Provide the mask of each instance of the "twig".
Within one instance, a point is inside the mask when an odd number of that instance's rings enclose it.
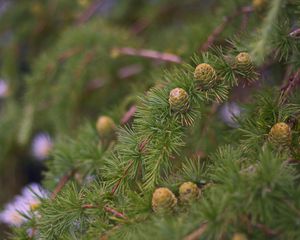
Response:
[[[136,56],[152,59],[168,62],[179,63],[183,62],[182,61],[180,57],[174,54],[167,53],[163,52],[159,52],[154,50],[146,49],[138,49],[127,47],[123,47],[125,48],[113,48],[112,51],[112,55],[115,56],[123,55]]]
[[[135,105],[134,105],[132,106],[131,106],[129,110],[125,113],[121,120],[121,124],[123,125],[129,122],[133,117],[137,109]]]
[[[248,216],[245,216],[242,220],[248,227],[248,228],[251,232],[253,228],[256,228],[262,231],[266,236],[270,237],[278,235],[280,233],[277,231],[272,229],[265,225],[261,223],[252,223],[250,218],[252,217]]]
[[[275,236],[279,234],[279,232],[271,229],[265,225],[260,223],[255,223],[257,224],[252,225],[258,229],[260,229],[265,235],[270,236]]]
[[[125,219],[128,219],[123,213],[119,212],[116,210],[106,205],[105,207],[104,205],[104,210],[110,213],[111,213],[117,217]]]
[[[207,223],[204,223],[200,225],[200,227],[195,230],[183,239],[186,240],[198,240],[203,234],[206,230],[208,225]]]
[[[65,51],[58,57],[58,60],[60,63],[65,61],[67,59],[73,56],[81,51],[81,48],[77,47],[76,48],[72,48]]]
[[[128,219],[124,214],[112,208],[107,205],[106,205],[102,208],[107,212],[112,213],[114,216],[125,219]],[[99,206],[91,204],[86,204],[82,205],[82,208],[87,209],[91,209],[98,208]]]
[[[281,91],[279,99],[279,104],[282,104],[286,102],[287,98],[290,93],[295,87],[296,85],[300,83],[300,69],[298,69],[296,73],[291,75],[288,80],[288,81],[285,85],[281,87]]]
[[[242,14],[246,15],[254,11],[252,6],[246,6],[241,8],[240,8],[233,13],[232,15],[224,17],[222,23],[216,27],[208,38],[206,42],[203,44],[199,50],[202,51],[207,51],[213,44],[218,37],[225,29],[228,24],[238,16]]]
[[[293,31],[290,33],[289,34],[290,37],[295,38],[300,38],[300,28],[297,28],[297,29]]]
[[[134,161],[130,161],[130,162],[125,170],[123,175],[122,176],[116,183],[112,189],[111,194],[114,195],[119,186],[122,181],[127,175],[129,170],[133,165]]]
[[[86,11],[85,10],[81,16],[77,19],[76,24],[78,25],[82,24],[86,22],[96,13],[98,9],[101,5],[103,2],[103,0],[97,0],[95,1],[88,7]]]
[[[71,171],[63,176],[58,183],[51,195],[51,199],[55,199],[55,198],[57,195],[62,189],[75,173],[76,172],[75,169]]]
[[[118,77],[122,79],[131,77],[138,74],[142,72],[143,68],[141,64],[134,64],[127,66],[123,67],[118,70]]]
[[[98,206],[91,204],[85,204],[81,206],[82,208],[87,209],[91,209],[98,208]]]

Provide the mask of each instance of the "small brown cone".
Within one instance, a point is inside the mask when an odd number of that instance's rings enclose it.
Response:
[[[215,70],[212,66],[206,63],[201,63],[203,64],[200,64],[196,67],[194,73],[194,77],[198,88],[208,89],[215,86],[217,83],[218,78]]]
[[[195,200],[200,197],[201,191],[197,185],[191,182],[184,182],[179,188],[179,195],[180,201],[186,203],[186,202],[190,202]]]
[[[152,198],[152,208],[154,212],[159,212],[157,213],[165,212],[169,212],[173,210],[177,203],[177,200],[174,194],[167,188],[161,187],[163,188],[157,188],[154,192]]]
[[[115,124],[113,120],[110,117],[106,116],[100,116],[97,121],[96,126],[96,128],[101,138],[102,137],[110,137],[108,136],[114,135],[113,134],[115,130]]]
[[[271,129],[269,133],[268,138],[270,142],[277,146],[286,147],[290,145],[292,140],[292,133],[290,127],[286,123],[282,122],[278,123],[276,123]]]

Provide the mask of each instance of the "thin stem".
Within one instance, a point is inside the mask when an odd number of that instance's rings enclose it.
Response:
[[[180,57],[174,54],[167,53],[163,52],[159,52],[154,50],[146,49],[138,49],[127,47],[123,47],[125,48],[113,48],[112,50],[112,54],[116,56],[120,55],[137,56],[152,59],[168,62],[179,63],[183,62],[182,61]]]
[[[133,117],[137,109],[135,105],[134,105],[132,106],[131,106],[129,110],[125,113],[121,120],[121,124],[123,125],[128,123]]]
[[[200,225],[200,227],[195,230],[183,239],[186,240],[197,240],[203,235],[207,228],[207,223],[204,223]]]
[[[112,189],[111,193],[113,196],[120,185],[122,181],[128,174],[129,170],[133,165],[134,161],[130,161],[130,162],[126,169],[125,170],[123,175],[122,176],[117,182]]]
[[[293,31],[290,33],[289,34],[290,37],[295,38],[300,38],[300,28],[297,28],[297,29]]]
[[[86,11],[85,10],[81,16],[77,19],[76,24],[78,25],[82,24],[86,22],[97,12],[98,8],[102,5],[103,1],[104,0],[97,0],[95,1],[88,7]]]
[[[55,199],[57,195],[63,188],[66,184],[74,175],[76,171],[74,170],[76,169],[74,169],[63,176],[58,183],[51,195],[51,199]]]
[[[125,219],[128,219],[123,213],[119,212],[116,210],[106,205],[105,207],[104,205],[104,210],[110,213],[111,213],[117,217]]]
[[[125,219],[128,219],[124,214],[118,211],[113,208],[108,206],[109,205],[106,205],[102,208],[107,212],[112,213],[114,216]],[[86,204],[82,205],[82,208],[85,209],[94,209],[99,207],[99,206],[91,204]]]
[[[286,102],[288,96],[297,85],[298,84],[300,83],[300,69],[298,69],[297,72],[291,75],[290,76],[287,83],[283,86],[281,87],[281,91],[279,99],[279,103],[280,105]]]
[[[242,14],[244,15],[248,15],[249,13],[253,12],[253,8],[250,6],[245,6],[247,7],[243,7],[235,11],[232,15],[224,17],[222,23],[216,27],[208,38],[206,42],[201,46],[200,51],[206,51],[212,46],[215,41],[221,34],[225,29],[229,23],[233,20],[238,16]],[[244,25],[244,24],[245,23],[241,24]]]

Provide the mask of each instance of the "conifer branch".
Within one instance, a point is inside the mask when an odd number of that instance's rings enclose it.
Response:
[[[288,81],[283,87],[282,85],[279,99],[279,104],[281,104],[285,103],[288,97],[288,96],[292,91],[300,82],[300,69],[298,69],[293,75],[292,73],[288,79]]]
[[[67,183],[74,175],[76,171],[74,168],[73,170],[72,170],[68,173],[63,176],[58,183],[51,195],[51,199],[55,199],[57,195],[63,188]]]
[[[200,227],[195,230],[183,239],[186,240],[197,240],[203,235],[206,230],[208,226],[208,224],[206,223],[204,223],[200,225]]]
[[[122,176],[116,183],[113,187],[111,191],[111,193],[113,196],[120,185],[122,181],[127,176],[130,169],[133,166],[134,162],[135,161],[131,161],[128,165],[124,172],[124,174]]]
[[[272,32],[274,29],[275,23],[277,23],[277,21],[281,8],[282,2],[284,1],[280,0],[274,0],[270,2],[270,9],[266,17],[262,27],[260,36],[258,40],[254,43],[251,54],[256,60],[256,62],[261,63],[264,59],[264,57],[268,54],[270,49],[269,48],[270,44],[269,43],[270,39],[272,36]]]
[[[216,40],[222,33],[225,29],[230,23],[233,20],[237,17],[242,14],[244,15],[248,15],[249,13],[253,12],[253,8],[250,6],[246,6],[237,10],[232,14],[229,16],[225,16],[223,19],[222,23],[216,27],[208,38],[206,42],[201,46],[200,51],[206,52],[204,51],[206,51],[213,45]],[[242,27],[245,27],[245,22],[243,22]]]
[[[178,56],[174,54],[162,52],[154,51],[156,50],[146,49],[138,49],[127,47],[123,47],[125,48],[113,48],[112,51],[112,55],[115,56],[121,55],[136,56],[162,61],[169,62],[178,63],[182,63],[182,59]]]

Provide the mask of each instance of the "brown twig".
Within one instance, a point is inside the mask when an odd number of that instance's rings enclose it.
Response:
[[[129,170],[133,165],[134,161],[130,161],[130,162],[125,170],[123,175],[122,176],[116,183],[112,189],[111,194],[114,195],[119,186],[122,181],[127,175]]]
[[[281,91],[279,99],[279,104],[282,104],[286,102],[288,96],[291,92],[296,86],[296,85],[300,83],[300,69],[298,69],[297,72],[291,75],[290,76],[287,83],[285,85],[281,87]]]
[[[138,108],[134,105],[132,106],[131,106],[129,110],[125,113],[121,120],[121,124],[123,125],[128,123],[133,117],[137,109]]]
[[[138,49],[127,47],[123,47],[125,48],[113,48],[112,51],[112,55],[115,56],[124,55],[133,56],[137,56],[161,61],[177,63],[181,63],[182,61],[180,57],[174,54],[162,52],[154,51],[156,50],[146,49]]]
[[[114,216],[125,219],[128,219],[124,214],[118,211],[113,208],[112,208],[107,205],[106,205],[102,208],[107,212],[112,213]],[[87,209],[94,209],[99,207],[99,206],[91,204],[85,204],[81,206],[82,208]]]
[[[113,214],[114,216],[125,219],[128,219],[123,213],[119,212],[116,210],[106,205],[105,207],[104,205],[104,210],[108,212]]]
[[[128,78],[136,75],[142,72],[143,68],[144,67],[140,64],[133,64],[126,66],[119,69],[118,72],[118,77],[122,79]]]
[[[76,171],[75,170],[75,169],[71,171],[63,176],[58,183],[51,195],[51,199],[55,199],[57,195],[62,189],[71,178],[72,178]]]
[[[82,208],[87,209],[91,209],[98,208],[98,206],[91,204],[85,204],[81,206]]]
[[[82,24],[86,22],[96,13],[98,9],[101,5],[103,2],[103,0],[97,0],[92,3],[91,4],[87,9],[87,10],[83,12],[77,20],[76,23],[78,25]]]
[[[253,225],[253,226],[262,231],[265,235],[270,236],[275,236],[279,234],[279,232],[271,229],[265,225],[260,223],[257,223]]]
[[[186,240],[198,240],[203,234],[206,230],[208,225],[206,224],[208,223],[204,223],[200,225],[200,227],[195,230],[183,239]]]
[[[250,13],[253,12],[253,7],[251,6],[247,6],[237,9],[232,15],[228,16],[225,16],[223,19],[222,23],[216,27],[208,38],[206,42],[203,44],[199,50],[200,51],[206,51],[212,46],[215,41],[223,31],[224,31],[228,24],[238,16],[242,14],[245,15]]]

